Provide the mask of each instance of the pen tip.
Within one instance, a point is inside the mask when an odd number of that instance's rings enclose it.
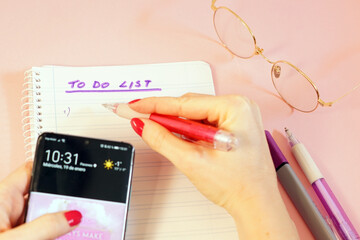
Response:
[[[288,128],[287,127],[283,128],[285,129],[285,132],[288,137],[290,137],[292,134]]]
[[[118,105],[120,104],[116,103],[104,103],[106,104],[102,104],[102,106],[110,111],[114,112],[115,114]]]
[[[290,131],[286,126],[285,128],[285,132],[289,140],[291,147],[299,143],[301,143],[295,138],[297,137],[293,136],[292,132],[290,132]]]

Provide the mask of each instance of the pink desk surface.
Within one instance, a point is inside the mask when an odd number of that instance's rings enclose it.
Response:
[[[208,62],[211,66],[217,94],[243,94],[256,101],[261,108],[265,128],[272,132],[280,147],[311,195],[315,197],[313,190],[292,155],[282,129],[287,126],[304,142],[356,228],[360,232],[360,158],[360,89],[350,95],[330,108],[319,108],[315,112],[307,114],[291,110],[277,95],[271,83],[270,72],[271,66],[258,56],[245,60],[234,57],[220,45],[213,27],[210,0],[194,1],[190,0],[174,1],[165,0],[109,1],[80,0],[70,1],[36,0],[32,1],[2,0],[0,6],[0,123],[1,132],[0,139],[1,164],[0,173],[1,179],[24,161],[24,146],[22,132],[20,103],[24,71],[31,67],[49,64],[74,66],[115,65],[200,60]],[[336,1],[288,1],[284,0],[262,1],[220,1],[216,5],[226,5],[235,10],[251,27],[266,56],[273,60],[285,59],[299,66],[315,81],[324,100],[331,100],[351,88],[360,78],[359,68],[360,58],[359,1],[354,0]],[[280,185],[283,198],[302,239],[312,239],[312,235]]]

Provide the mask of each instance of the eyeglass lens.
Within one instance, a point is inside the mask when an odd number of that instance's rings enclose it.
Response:
[[[214,14],[214,24],[217,34],[221,41],[225,44],[228,49],[236,55],[243,58],[249,58],[255,54],[255,45],[254,40],[248,29],[241,20],[236,17],[230,10],[224,7],[220,7]]]
[[[312,111],[317,107],[318,103],[318,94],[313,85],[295,68],[286,62],[284,61],[281,61],[274,63],[271,72],[272,80],[274,85],[276,89],[280,95],[288,104],[297,109],[303,111],[308,112]]]

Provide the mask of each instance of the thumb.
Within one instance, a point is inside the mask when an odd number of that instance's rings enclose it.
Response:
[[[0,240],[10,239],[15,240],[47,240],[54,239],[63,235],[71,231],[81,222],[82,216],[79,211],[74,210],[74,211],[61,212],[46,214],[28,223],[22,225],[13,229],[0,234]]]

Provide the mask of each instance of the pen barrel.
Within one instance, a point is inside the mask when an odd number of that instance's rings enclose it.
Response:
[[[149,118],[150,119],[160,124],[166,128],[171,132],[186,136],[187,138],[196,140],[197,141],[204,141],[213,144],[215,136],[219,129],[212,126],[203,124],[198,122],[177,117],[173,116],[156,114],[152,113]]]
[[[322,203],[333,223],[341,239],[346,240],[360,239],[360,237],[337,199],[331,190],[324,178],[316,180],[312,185],[314,190]]]
[[[289,164],[286,163],[280,167],[277,171],[277,175],[279,180],[284,188],[297,209],[302,217],[314,236],[318,240],[336,240],[336,237],[316,206],[307,192],[305,188],[292,169]]]
[[[299,143],[294,145],[291,149],[296,159],[306,176],[308,180],[311,184],[317,180],[323,177],[319,169],[313,160],[311,156],[303,144]]]

